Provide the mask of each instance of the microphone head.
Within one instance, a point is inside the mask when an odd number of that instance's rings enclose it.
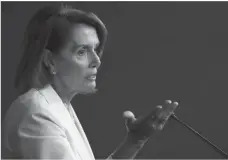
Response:
[[[124,111],[123,113],[123,117],[126,118],[135,118],[135,115],[130,111]]]

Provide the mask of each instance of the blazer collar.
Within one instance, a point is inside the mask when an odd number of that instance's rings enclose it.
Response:
[[[65,106],[63,102],[60,97],[54,89],[49,83],[48,85],[47,85],[43,88],[38,90],[45,98],[48,103],[50,104],[57,103],[61,104]]]
[[[86,136],[79,120],[71,104],[70,104],[69,108],[66,107],[60,97],[51,85],[47,85],[43,88],[38,90],[44,97],[49,104],[51,105],[55,104],[57,106],[65,106],[65,109],[63,109],[63,112],[68,111],[68,112],[67,116],[72,123],[74,127],[71,128],[75,128],[72,130],[75,130],[75,133],[79,133],[82,138],[82,139],[87,147],[88,150],[92,159],[94,160],[94,156],[91,148],[89,144],[88,140]],[[71,123],[67,124],[70,125]],[[73,115],[70,115],[71,114]]]

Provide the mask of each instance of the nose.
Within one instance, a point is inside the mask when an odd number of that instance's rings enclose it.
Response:
[[[98,57],[97,53],[93,52],[90,65],[88,66],[91,68],[97,68],[98,69],[100,67],[101,63],[99,56]]]

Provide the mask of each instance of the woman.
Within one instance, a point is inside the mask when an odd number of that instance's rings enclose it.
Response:
[[[32,18],[29,23],[25,34],[24,45],[24,53],[20,64],[18,68],[15,85],[21,95],[13,102],[6,115],[3,126],[4,133],[3,152],[4,158],[55,159],[93,160],[94,156],[82,127],[71,105],[71,101],[74,96],[78,94],[87,94],[96,92],[96,77],[97,71],[101,63],[100,59],[102,56],[107,35],[106,27],[98,17],[92,13],[88,13],[68,7],[60,6],[62,7],[46,7],[38,11]],[[127,135],[124,141],[107,159],[114,159],[121,158],[123,159],[134,158],[138,152],[144,145],[156,130],[161,130],[178,104],[177,102],[166,101],[163,106],[159,106],[147,116],[136,119],[131,111],[124,112],[124,118],[126,118]]]

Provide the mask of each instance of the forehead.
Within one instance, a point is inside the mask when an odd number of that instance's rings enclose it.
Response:
[[[76,24],[74,25],[73,26],[71,32],[71,40],[72,40],[78,45],[88,45],[92,47],[94,47],[98,45],[99,43],[99,39],[95,28],[91,26],[84,24]]]

